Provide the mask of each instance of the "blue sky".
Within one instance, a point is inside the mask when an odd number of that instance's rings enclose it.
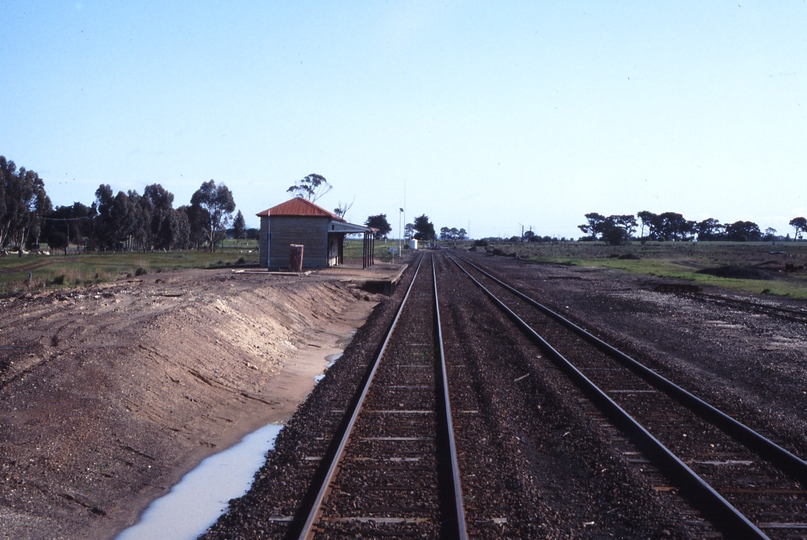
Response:
[[[465,227],[474,237],[519,235],[522,223],[541,235],[579,237],[585,213],[679,212],[689,219],[750,220],[787,234],[789,219],[807,214],[803,193],[807,170],[807,5],[804,1],[510,2],[375,2],[5,1],[0,61],[5,77],[0,89],[0,154],[40,174],[55,205],[92,202],[99,183],[110,184],[115,192],[159,183],[175,195],[175,206],[188,203],[193,192],[207,179],[228,185],[249,226],[257,226],[256,213],[287,199],[286,188],[309,173],[325,175],[334,189],[317,203],[331,210],[340,202],[355,201],[346,218],[360,224],[371,214],[386,213],[397,235],[399,207],[406,203],[407,221],[426,213],[437,227]]]

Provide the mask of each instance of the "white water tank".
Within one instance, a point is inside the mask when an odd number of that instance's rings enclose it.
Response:
[[[418,240],[416,239],[411,239],[410,242],[409,246],[411,250],[417,250],[418,248]]]

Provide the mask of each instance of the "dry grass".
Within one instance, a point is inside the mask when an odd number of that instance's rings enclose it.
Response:
[[[258,251],[245,249],[223,249],[213,253],[201,251],[178,251],[163,253],[129,253],[101,254],[39,255],[33,254],[21,257],[9,256],[0,258],[0,295],[11,295],[33,289],[46,287],[53,288],[111,281],[115,279],[155,273],[185,268],[207,268],[256,265],[258,261]]]
[[[598,266],[664,278],[685,280],[702,285],[714,285],[730,289],[802,299],[807,299],[807,271],[803,268],[807,263],[807,242],[768,243],[706,242],[636,242],[623,246],[608,246],[599,242],[557,242],[553,243],[506,243],[487,246],[488,253],[525,258],[538,262],[584,266]],[[738,267],[737,277],[723,277],[699,272],[727,266]],[[743,276],[742,269],[748,269],[748,277]]]

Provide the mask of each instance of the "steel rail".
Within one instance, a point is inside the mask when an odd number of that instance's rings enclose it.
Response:
[[[657,373],[621,351],[603,341],[557,313],[495,277],[467,259],[454,255],[483,274],[487,277],[571,330],[576,334],[602,351],[616,359],[634,373],[652,385],[663,390],[683,405],[700,415],[759,455],[795,477],[801,482],[807,484],[807,462],[698,397]]]
[[[421,258],[410,284],[393,321],[387,333],[382,346],[374,361],[361,392],[353,407],[349,420],[315,498],[307,512],[307,516],[298,536],[300,540],[313,538],[315,534],[314,526],[320,518],[331,483],[337,475],[351,435],[371,386],[376,373],[400,318],[419,273],[423,259]],[[450,407],[445,359],[437,295],[436,274],[432,257],[432,273],[434,280],[434,290],[436,323],[440,354],[443,394],[443,412],[446,426],[452,472],[452,488],[455,529],[451,534],[462,540],[467,540],[467,530],[462,500],[462,495]]]
[[[673,475],[689,493],[690,497],[710,509],[712,515],[722,521],[716,521],[715,525],[730,534],[747,539],[769,539],[762,531],[715,490],[598,387],[496,296],[476,279],[451,256],[452,262],[474,282],[477,286],[548,354],[572,379],[620,425],[634,436],[636,440],[652,453],[664,470]]]
[[[432,266],[437,334],[439,345],[443,395],[443,410],[446,424],[452,472],[452,482],[455,518],[458,538],[464,540],[468,537],[465,518],[458,461],[457,456],[450,402],[447,373],[439,308],[436,271],[432,255]]]
[[[313,528],[322,511],[322,506],[329,489],[330,485],[338,470],[351,434],[380,363],[405,306],[410,293],[417,278],[422,262],[422,257],[415,271],[414,275],[391,326],[388,331],[380,351],[375,359],[370,373],[358,399],[354,406],[352,413],[338,447],[320,487],[317,495],[308,512],[307,517],[298,536],[299,540],[308,540],[313,538],[314,532]]]

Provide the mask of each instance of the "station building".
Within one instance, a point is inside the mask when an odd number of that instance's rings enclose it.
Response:
[[[304,198],[296,197],[256,214],[261,219],[259,243],[260,256],[259,263],[261,267],[273,270],[283,270],[291,267],[290,254],[293,246],[303,246],[302,267],[308,269],[333,267],[344,263],[344,247],[345,237],[349,234],[361,234],[363,239],[363,268],[373,265],[374,230],[368,227],[351,223]]]

